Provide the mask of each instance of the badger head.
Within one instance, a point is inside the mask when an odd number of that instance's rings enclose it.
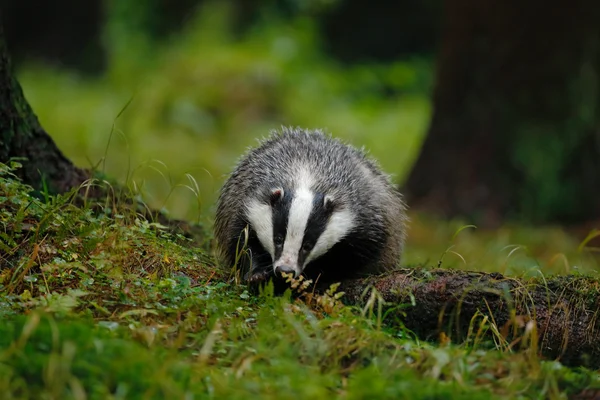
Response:
[[[295,189],[275,187],[247,204],[247,217],[252,229],[256,232],[258,238],[264,248],[271,255],[273,263],[273,272],[277,275],[284,273],[293,273],[295,277],[299,276],[310,262],[323,255],[350,232],[355,224],[353,213],[347,206],[330,194],[316,192],[307,187],[299,187]]]

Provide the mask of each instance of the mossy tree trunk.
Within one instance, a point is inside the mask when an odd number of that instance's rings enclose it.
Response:
[[[413,206],[440,212],[447,216],[466,216],[478,223],[495,223],[506,218],[516,218],[530,222],[575,222],[600,219],[600,65],[600,3],[589,0],[575,0],[567,4],[556,1],[535,0],[523,2],[515,0],[497,1],[447,0],[433,101],[434,111],[428,134],[406,184],[407,197]]]
[[[21,179],[28,184],[39,190],[45,187],[52,193],[58,193],[67,191],[85,181],[90,176],[83,170],[76,167],[63,155],[47,132],[43,129],[33,111],[25,98],[21,87],[13,73],[9,56],[1,25],[0,26],[0,162],[6,163],[12,158],[26,158],[22,168],[17,171]]]

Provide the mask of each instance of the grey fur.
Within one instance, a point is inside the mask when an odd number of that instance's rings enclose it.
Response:
[[[229,267],[235,263],[235,245],[238,241],[242,230],[249,224],[245,212],[247,199],[258,198],[261,192],[276,187],[296,187],[300,169],[308,169],[314,179],[313,191],[331,195],[351,210],[357,223],[350,235],[358,235],[367,239],[376,237],[384,239],[365,244],[376,257],[356,267],[358,275],[376,273],[396,267],[399,263],[406,235],[406,207],[402,197],[387,175],[382,172],[377,163],[364,152],[333,138],[319,130],[306,130],[298,128],[282,128],[280,132],[274,131],[270,137],[260,142],[259,146],[248,151],[241,159],[223,186],[218,201],[214,227],[215,236],[221,261]],[[352,248],[359,252],[363,247],[360,243]],[[248,259],[243,264],[252,261]]]

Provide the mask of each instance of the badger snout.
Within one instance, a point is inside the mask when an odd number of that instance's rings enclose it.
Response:
[[[294,275],[294,277],[298,277],[299,273],[297,269],[293,266],[289,264],[283,264],[279,265],[275,265],[274,267],[274,271],[276,276],[281,277],[283,273],[290,274],[290,273]]]

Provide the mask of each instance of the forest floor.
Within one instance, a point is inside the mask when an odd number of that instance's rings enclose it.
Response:
[[[159,224],[146,221],[126,207],[116,203],[75,205],[73,194],[34,197],[26,186],[13,179],[10,168],[0,164],[0,392],[6,398],[88,399],[95,398],[337,398],[456,399],[527,398],[599,398],[600,377],[597,371],[565,367],[556,361],[540,359],[533,343],[520,351],[501,350],[492,342],[422,342],[401,326],[384,326],[377,310],[344,306],[336,293],[313,296],[274,296],[267,290],[255,296],[213,264],[209,235],[199,248],[181,234],[172,233]],[[575,267],[563,253],[550,258],[550,265],[558,260],[565,272],[572,272]],[[455,248],[442,253],[441,258],[453,256],[458,260],[466,257]],[[427,235],[421,224],[414,229],[415,243]],[[479,242],[475,239],[459,244],[466,253]],[[432,261],[441,256],[432,246]],[[536,235],[522,231],[532,239],[527,243],[535,243]],[[415,246],[415,252],[427,250]]]

